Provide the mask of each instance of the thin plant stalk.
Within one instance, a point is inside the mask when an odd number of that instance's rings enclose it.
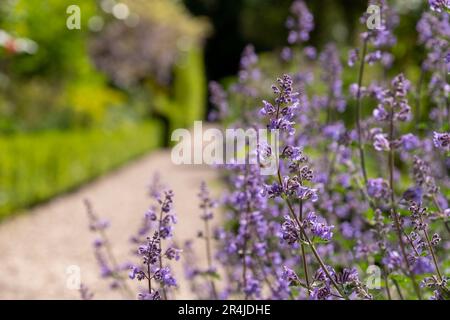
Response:
[[[404,298],[399,285],[397,281],[394,279],[392,280],[396,289],[397,293],[399,296],[400,300],[404,300]]]
[[[383,269],[383,275],[385,282],[385,286],[386,292],[388,299],[388,300],[392,300],[392,299],[389,287],[388,278],[387,273],[385,269]]]
[[[341,298],[348,300],[348,297],[343,291],[329,272],[311,240],[304,229],[303,224],[299,220],[295,213],[291,203],[289,199],[285,197],[283,197],[288,207],[291,216],[296,222],[301,232],[301,234],[308,245],[311,249],[315,257],[322,269],[326,275],[330,280],[332,284],[341,296]],[[277,173],[279,182],[282,187],[282,182],[280,170],[278,165],[278,169]]]
[[[152,290],[151,272],[150,263],[148,263],[147,266],[147,276],[148,284],[149,294],[151,294]]]
[[[290,201],[287,197],[283,197],[288,207],[291,216],[296,222],[299,228],[304,239],[310,247],[312,251],[314,256],[318,262],[322,269],[330,280],[331,282],[342,298],[348,300],[348,296],[344,294],[344,293],[337,283],[335,279],[331,276],[323,261],[317,251],[314,245],[307,234],[303,227],[303,223],[299,221],[299,218],[296,214]],[[276,157],[277,161],[277,175],[280,186],[283,186],[283,183],[280,170],[280,165],[279,156],[277,153]],[[280,106],[278,103],[277,107],[276,118],[278,118],[280,110]]]
[[[117,269],[118,264],[114,254],[113,254],[109,239],[107,235],[102,228],[97,230],[97,231],[102,239],[102,242],[109,260],[111,262],[115,269]],[[121,287],[125,294],[129,297],[133,297],[133,293],[127,284],[125,280],[120,274],[114,273],[113,277],[121,283]],[[84,204],[88,215],[92,221],[97,221],[98,219],[97,215],[95,214],[91,204],[89,200],[85,199]]]
[[[158,227],[158,232],[160,232],[162,225],[162,219],[163,211],[161,208],[160,213]],[[161,286],[162,291],[164,300],[167,300],[167,294],[164,283],[162,283]],[[159,266],[161,270],[163,268],[162,257],[160,253],[159,258]],[[162,252],[162,242],[160,238],[159,245],[158,243],[160,252]]]
[[[208,219],[204,219],[205,237],[206,256],[207,260],[208,270],[212,270],[212,261],[211,246],[210,229],[208,221]],[[211,288],[213,295],[213,297],[216,301],[218,298],[218,296],[215,284],[213,280],[211,278],[210,282]]]
[[[307,289],[307,295],[310,296],[310,286],[308,268],[306,258],[305,246],[304,243],[301,243],[301,249],[302,257],[303,267],[305,278]],[[304,200],[300,199],[299,208],[299,219],[302,224],[303,222],[303,201]]]
[[[400,219],[399,215],[397,211],[395,199],[394,176],[394,151],[393,146],[390,146],[389,151],[389,176],[391,208],[394,219],[396,229],[400,247],[403,259],[407,268],[407,272],[412,281],[414,289],[419,299],[421,300],[421,295],[420,290],[415,278],[414,274],[411,269],[410,264],[406,252],[404,241],[402,235],[402,228],[400,223]],[[394,111],[391,107],[390,117],[389,130],[389,141],[394,141]]]
[[[362,52],[358,78],[358,86],[356,98],[357,101],[355,117],[356,123],[357,132],[358,140],[358,146],[360,162],[361,169],[365,184],[367,184],[367,174],[365,162],[364,148],[362,139],[361,116],[361,88],[363,79],[365,62],[365,58],[367,50],[367,39],[364,39],[363,44],[363,48]]]
[[[416,120],[416,126],[420,123],[421,115],[421,93],[425,76],[425,71],[422,66],[421,69],[419,79],[417,86],[416,101]]]
[[[438,277],[441,282],[443,281],[443,278],[441,273],[439,267],[436,256],[434,252],[433,246],[432,246],[430,238],[426,229],[426,227],[423,231],[425,238],[427,242],[428,247],[433,260]],[[423,218],[424,217],[420,216],[421,222],[424,224]]]
[[[247,237],[248,218],[248,214],[250,210],[249,203],[247,199],[246,201],[245,218],[245,223],[244,240],[242,256],[243,262],[243,270],[242,274],[243,280],[243,286],[244,292],[246,291],[247,283],[247,260],[246,262],[247,245],[248,235]],[[246,183],[248,175],[248,164],[246,164],[244,191],[247,197],[247,187],[246,189],[247,184]],[[245,300],[248,300],[248,295],[249,294],[245,293]]]

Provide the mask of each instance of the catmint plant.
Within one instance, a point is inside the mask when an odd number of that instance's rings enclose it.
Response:
[[[120,290],[121,294],[128,298],[132,297],[132,292],[127,283],[126,282],[126,275],[124,274],[129,266],[129,264],[125,263],[120,264],[112,251],[111,243],[107,235],[106,230],[110,224],[108,220],[99,218],[94,211],[91,202],[85,198],[84,202],[89,222],[89,228],[96,236],[93,242],[94,255],[100,270],[100,275],[103,279],[107,279],[109,281],[109,285],[112,290]],[[81,293],[82,297],[89,297],[90,295],[87,290],[87,288],[84,283]]]
[[[150,229],[153,232],[152,236],[148,235],[145,241],[138,246],[136,253],[141,260],[141,264],[131,266],[129,275],[130,279],[141,281],[146,281],[148,286],[146,290],[139,293],[138,298],[144,300],[156,300],[168,298],[168,290],[172,287],[176,287],[177,283],[171,271],[170,267],[166,265],[165,261],[172,260],[176,261],[180,259],[180,255],[181,251],[168,241],[173,237],[173,227],[176,222],[175,216],[172,210],[173,202],[173,191],[167,190],[160,194],[154,194],[154,198],[157,203],[157,207],[152,207],[145,213],[145,219],[149,219],[154,227]]]
[[[447,264],[449,243],[450,137],[448,115],[448,45],[449,25],[448,2],[431,0],[417,25],[419,44],[425,47],[425,56],[417,70],[422,72],[417,86],[409,81],[410,70],[390,78],[395,58],[391,49],[397,42],[395,31],[400,16],[383,0],[368,1],[381,7],[381,28],[365,29],[360,35],[361,47],[349,49],[346,66],[342,61],[338,46],[330,42],[320,49],[308,45],[315,21],[304,0],[295,0],[292,5],[287,23],[288,43],[281,53],[282,62],[272,55],[259,56],[251,44],[244,48],[235,82],[227,86],[214,82],[210,83],[210,100],[214,107],[209,118],[225,128],[268,129],[269,138],[279,137],[276,147],[260,140],[252,155],[245,145],[246,160],[253,156],[259,161],[241,163],[233,162],[215,167],[221,174],[222,197],[213,200],[204,182],[200,185],[199,212],[203,224],[196,241],[188,240],[181,250],[173,244],[173,228],[176,221],[173,212],[173,194],[155,180],[148,193],[156,201],[147,211],[137,232],[131,238],[137,264],[118,264],[111,256],[110,244],[104,236],[108,224],[96,216],[88,205],[91,229],[99,236],[94,245],[102,276],[109,280],[111,287],[126,294],[128,290],[123,272],[129,271],[129,276],[143,286],[137,296],[141,299],[172,299],[174,286],[187,286],[199,299],[306,299],[317,300],[372,299],[449,299]],[[420,121],[421,86],[426,84],[432,122],[427,129],[410,123]],[[184,263],[185,279],[175,279],[169,264],[180,260]],[[348,97],[344,92],[344,73],[353,71],[355,83],[350,84]],[[275,160],[276,169],[273,175],[261,174],[268,160]],[[365,73],[368,68],[378,68],[382,71],[379,77],[370,81]],[[349,123],[343,114],[349,111],[355,114],[354,123]],[[370,283],[371,270],[378,270],[375,286]],[[92,297],[84,286],[81,295],[85,300]],[[271,86],[274,72],[283,75]],[[205,256],[205,263],[199,265],[199,255]],[[365,14],[362,18],[364,28],[369,17]]]

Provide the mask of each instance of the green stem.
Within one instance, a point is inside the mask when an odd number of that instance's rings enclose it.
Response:
[[[393,281],[394,285],[395,286],[400,299],[403,300],[404,300],[404,298],[400,288],[397,281],[395,279],[391,280]]]
[[[386,271],[384,267],[383,269],[383,274],[385,282],[385,287],[387,296],[389,300],[393,300],[392,299],[389,287],[387,272]]]
[[[247,264],[246,259],[247,243],[248,237],[247,233],[248,221],[248,214],[250,210],[249,203],[247,197],[247,187],[248,169],[249,171],[248,165],[246,165],[246,169],[244,183],[244,192],[246,195],[246,209],[244,215],[245,213],[245,224],[246,222],[245,228],[244,235],[243,254],[242,252],[243,258],[243,275],[242,273],[243,281],[243,285],[244,293],[247,285]],[[248,300],[248,295],[249,294],[245,293],[245,300]]]
[[[208,270],[212,270],[212,261],[211,246],[210,241],[211,243],[210,236],[210,230],[209,226],[208,219],[204,219],[205,236],[205,240],[206,254],[207,260]],[[214,299],[217,300],[218,296],[214,280],[211,279],[210,282],[211,287]],[[206,207],[204,210],[206,211]]]
[[[312,242],[304,229],[303,224],[299,220],[295,213],[291,203],[289,199],[285,197],[283,198],[288,206],[289,211],[291,216],[296,222],[299,228],[304,239],[312,251],[314,256],[318,262],[322,269],[330,280],[332,284],[341,296],[343,298],[347,300],[349,299],[348,297],[342,290],[335,280],[331,275],[327,269],[325,264],[321,258]],[[279,182],[282,187],[283,185],[280,170],[278,165],[278,169],[277,173]]]
[[[361,117],[361,88],[363,79],[365,62],[365,58],[367,50],[367,39],[364,39],[360,65],[358,79],[358,86],[356,100],[357,98],[356,115],[356,123],[358,139],[358,146],[360,158],[360,164],[365,184],[367,184],[367,173],[366,169],[365,162],[364,148],[362,140]]]
[[[440,271],[435,253],[431,243],[430,238],[426,229],[424,229],[423,232],[425,236],[429,249],[430,252],[432,256],[435,267],[438,277],[441,282],[443,281],[442,275]],[[420,218],[423,224],[423,220],[422,215]]]
[[[158,230],[161,230],[162,225],[163,211],[161,208],[160,213],[158,226]],[[162,283],[161,286],[164,300],[167,300],[167,294],[166,289],[164,283]],[[159,252],[162,253],[162,241],[161,237],[158,238],[160,238],[158,243],[159,247]],[[159,258],[159,266],[161,270],[163,268],[162,257],[160,253]],[[150,277],[150,274],[149,275]]]
[[[394,219],[396,229],[399,240],[400,249],[407,269],[407,272],[412,281],[414,289],[420,301],[421,299],[421,295],[420,290],[415,278],[414,274],[411,269],[410,264],[406,252],[404,241],[402,235],[402,227],[401,227],[399,215],[396,208],[395,196],[394,181],[394,150],[392,144],[389,149],[389,179],[391,195],[391,208]],[[390,142],[394,141],[394,111],[391,107],[390,117],[389,130],[389,140]]]
[[[422,66],[421,69],[419,80],[417,87],[416,102],[416,126],[420,123],[421,115],[421,92],[425,75],[425,71]]]
[[[307,295],[310,296],[310,286],[308,268],[306,258],[305,246],[302,242],[301,244],[301,250],[302,256],[303,266],[307,288]],[[303,221],[303,201],[304,200],[300,199],[299,208],[299,217],[301,224]]]

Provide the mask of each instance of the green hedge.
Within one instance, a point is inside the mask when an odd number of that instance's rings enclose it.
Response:
[[[0,220],[14,212],[46,200],[58,194],[69,190],[106,172],[143,153],[161,145],[162,139],[162,126],[157,122],[144,122],[146,123],[122,126],[113,130],[91,129],[93,130],[60,132],[54,131],[30,135],[24,134],[5,137],[0,137]]]
[[[156,111],[167,119],[169,123],[169,139],[172,131],[179,128],[191,128],[196,120],[202,120],[205,116],[206,111],[207,83],[203,60],[203,51],[198,48],[193,48],[186,53],[179,65],[174,66],[174,79],[172,89],[170,93],[156,94],[155,99],[155,105]]]

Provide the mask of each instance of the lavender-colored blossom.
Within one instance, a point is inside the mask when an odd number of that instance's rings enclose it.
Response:
[[[244,289],[245,294],[248,296],[252,296],[259,297],[261,294],[261,286],[260,281],[253,277],[249,277],[246,282],[246,286]]]
[[[171,247],[169,247],[164,254],[166,258],[170,260],[174,260],[178,261],[180,259],[180,255],[182,251],[182,250]]]
[[[303,50],[305,57],[310,60],[315,60],[317,56],[317,52],[316,48],[311,46],[308,46],[303,49]]]
[[[222,120],[227,116],[229,111],[229,107],[227,99],[227,95],[225,91],[220,84],[212,80],[209,84],[210,98],[210,102],[216,109],[212,111],[209,115],[209,120],[211,121]]]
[[[404,192],[402,196],[402,200],[404,200],[408,203],[412,201],[413,202],[421,204],[423,196],[423,191],[421,187],[419,186],[415,186],[409,188]]]
[[[359,59],[359,50],[357,49],[353,49],[349,51],[348,58],[348,63],[347,61],[348,66],[353,67]]]
[[[395,44],[397,40],[394,34],[394,28],[398,25],[399,21],[398,15],[393,8],[389,6],[386,0],[370,0],[369,3],[371,5],[377,5],[381,10],[381,26],[378,28],[374,28],[367,31],[362,34],[362,37],[368,39],[376,48],[380,48],[391,47]],[[366,24],[370,14],[366,12],[361,19],[361,23]]]
[[[367,183],[367,189],[368,195],[376,199],[387,199],[390,194],[390,188],[388,182],[381,178],[376,178],[374,179],[369,179]]]
[[[390,144],[385,134],[379,133],[375,135],[374,134],[373,141],[374,139],[373,145],[376,151],[389,151],[390,149]]]
[[[337,122],[332,124],[328,125],[323,128],[323,134],[328,138],[335,141],[339,141],[345,135],[346,131],[345,125],[341,122]]]
[[[283,270],[282,279],[288,282],[290,286],[291,285],[295,285],[299,283],[300,281],[300,280],[297,274],[291,269],[285,266],[283,266]]]
[[[381,60],[383,55],[382,56],[382,52],[380,50],[376,50],[376,51],[370,53],[366,55],[365,60],[365,61],[368,65],[372,65],[376,62]]]
[[[435,147],[444,151],[450,151],[450,133],[444,132],[446,133],[442,133],[434,132],[433,135],[433,142]]]
[[[389,114],[381,103],[373,110],[373,115],[376,121],[385,121],[389,119]]]
[[[132,243],[138,245],[136,252],[137,256],[141,259],[141,265],[129,265],[129,278],[133,280],[143,281],[147,279],[149,288],[147,292],[142,292],[138,297],[139,299],[152,300],[167,299],[167,288],[177,286],[175,278],[172,275],[169,267],[164,265],[164,259],[171,260],[179,260],[181,251],[168,242],[173,236],[173,225],[177,222],[173,210],[173,199],[174,195],[172,191],[163,189],[156,192],[151,192],[152,197],[158,206],[152,206],[144,215],[144,227],[141,227],[138,235],[132,238]],[[154,181],[151,188],[155,190],[163,188],[159,181]],[[159,290],[153,289],[159,282]],[[141,238],[147,234],[145,241]]]
[[[393,250],[390,251],[388,251],[386,256],[382,259],[383,264],[390,270],[395,270],[402,266],[402,259],[400,255],[397,251]]]
[[[311,212],[307,215],[306,219],[307,227],[311,230],[312,234],[322,239],[327,241],[331,240],[333,234],[332,230],[334,229],[334,225],[328,225],[321,221],[321,220],[315,213]]]
[[[146,292],[142,292],[138,294],[138,300],[161,300],[161,296],[159,292],[159,291],[154,290],[150,293]]]
[[[313,202],[314,202],[318,201],[319,197],[317,192],[318,190],[314,188],[311,188],[303,186],[298,186],[296,189],[296,196],[300,199],[305,200],[309,200],[309,199]]]
[[[416,149],[420,146],[420,142],[417,136],[416,136],[413,134],[409,133],[404,135],[399,139],[401,140],[402,148],[406,151],[410,151]]]
[[[425,274],[434,272],[434,269],[433,264],[430,258],[426,257],[418,257],[418,258],[415,262],[412,267],[415,274]]]
[[[349,88],[349,92],[352,97],[355,98],[356,98],[358,90],[362,93],[359,93],[363,96],[365,95],[366,89],[365,87],[359,87],[358,84],[354,83],[352,83]]]
[[[198,195],[200,202],[199,208],[202,209],[203,213],[202,212],[201,219],[204,220],[209,220],[213,219],[213,214],[212,209],[216,207],[217,203],[216,202],[212,200],[209,190],[207,188],[206,184],[203,180],[200,187],[200,191]]]
[[[320,53],[313,47],[304,46],[313,27],[313,19],[304,1],[298,0],[292,4],[292,16],[287,22],[290,46],[282,50],[281,59],[289,63],[280,63],[267,56],[259,68],[254,46],[246,46],[241,57],[238,79],[226,90],[217,83],[210,83],[213,118],[228,127],[278,130],[279,145],[273,146],[258,140],[256,151],[251,151],[259,163],[233,163],[219,166],[222,191],[220,201],[213,200],[205,184],[201,184],[199,216],[203,229],[197,233],[207,259],[198,259],[191,240],[180,250],[173,242],[175,219],[172,193],[156,184],[151,187],[151,197],[157,201],[150,206],[132,240],[135,264],[116,264],[109,257],[109,241],[101,236],[108,228],[106,220],[94,219],[89,223],[96,236],[94,247],[101,273],[115,289],[124,289],[123,273],[126,267],[131,279],[142,282],[138,299],[171,299],[173,286],[188,287],[200,299],[298,299],[329,300],[374,298],[359,278],[356,269],[371,263],[380,264],[383,288],[376,291],[375,298],[388,299],[390,294],[397,298],[395,280],[406,277],[408,283],[406,287],[398,281],[400,293],[407,299],[417,296],[448,299],[448,292],[445,271],[445,253],[450,247],[445,235],[450,214],[446,192],[450,185],[446,178],[450,166],[447,120],[449,87],[445,72],[449,67],[449,14],[435,0],[432,10],[424,13],[417,26],[419,43],[423,48],[421,71],[422,87],[410,83],[402,73],[390,79],[390,69],[398,52],[390,49],[396,42],[394,30],[398,23],[398,16],[385,0],[370,0],[369,4],[380,5],[382,27],[362,33],[366,54],[363,58],[358,50],[349,51],[348,66],[381,65],[382,79],[359,79],[364,86],[353,83],[349,89],[350,97],[358,98],[362,108],[358,125],[351,126],[333,110],[343,111],[348,101],[342,92],[343,74],[340,51],[334,44],[327,44]],[[279,67],[293,72],[293,76],[283,75],[272,88],[274,95],[271,99],[266,72]],[[170,267],[179,260],[183,262],[187,283],[175,278]],[[420,111],[420,103],[409,104],[409,96],[427,104],[412,125],[400,123],[413,119],[411,110]],[[261,169],[276,158],[276,173],[265,176]],[[362,151],[366,158],[367,174],[359,175],[363,163],[354,163]],[[213,229],[214,210],[218,204],[222,210],[218,227]],[[425,118],[424,110],[430,110],[429,131],[419,123]],[[372,143],[375,148],[376,152],[367,147]],[[409,169],[411,178],[405,178]]]
[[[94,295],[85,284],[81,284],[80,287],[79,292],[80,290],[80,295],[82,300],[92,300],[94,296]]]
[[[284,61],[290,61],[292,59],[293,55],[292,49],[288,47],[284,47],[281,52],[280,55],[281,59]]]
[[[417,156],[414,156],[413,164],[413,168],[412,172],[416,185],[421,186],[426,194],[431,195],[436,195],[439,189],[432,174],[431,169],[428,163]]]
[[[300,43],[308,41],[310,36],[310,32],[314,29],[314,18],[303,0],[295,0],[292,4],[290,11],[292,15],[288,18],[286,22],[286,26],[289,30],[288,41],[291,44]]]
[[[315,300],[325,300],[329,298],[331,298],[331,290],[329,286],[323,286],[325,287],[316,288],[315,287],[311,295],[311,298]]]
[[[290,245],[297,243],[300,238],[300,230],[297,224],[289,216],[285,216],[284,218],[285,220],[283,224],[282,225],[282,239],[288,243]]]
[[[247,45],[244,49],[241,56],[240,65],[239,78],[242,83],[249,80],[259,80],[259,69],[253,67],[258,63],[258,57],[256,53],[255,54],[255,49],[253,45]]]
[[[347,284],[359,281],[359,277],[357,269],[355,268],[349,269],[345,268],[339,273],[335,273],[334,277],[335,277],[336,282],[340,284]]]
[[[329,93],[330,95],[327,104],[333,103],[335,107],[339,112],[343,112],[346,106],[345,101],[342,97],[342,81],[341,77],[342,71],[342,65],[340,61],[339,54],[335,44],[331,43],[326,46],[324,50],[321,54],[319,58],[320,63],[323,71],[322,74],[322,79],[328,87]]]
[[[450,9],[450,1],[448,0],[428,0],[431,11],[432,10],[437,12],[441,12]]]
[[[128,290],[123,273],[128,267],[128,264],[121,265],[117,263],[117,260],[113,254],[110,247],[110,243],[107,237],[106,230],[110,225],[109,221],[101,218],[94,212],[91,202],[87,198],[84,202],[89,221],[89,227],[91,231],[95,233],[97,237],[93,244],[95,258],[97,262],[100,272],[100,277],[110,281],[109,285],[112,290],[119,289],[122,293],[127,294]]]
[[[273,130],[278,130],[286,132],[292,136],[295,132],[293,119],[294,117],[294,110],[299,107],[298,93],[293,91],[292,86],[293,82],[290,76],[284,75],[283,77],[277,79],[278,85],[272,85],[273,92],[277,97],[274,105],[264,101],[264,106],[260,111],[260,115],[269,116],[269,122],[268,129]]]
[[[407,94],[410,88],[410,82],[405,78],[403,74],[400,74],[392,80],[393,94],[394,101],[392,106],[394,109],[395,114],[394,117],[400,121],[407,121],[411,119],[411,108],[408,103]]]
[[[439,235],[435,233],[435,235],[434,233],[431,240],[431,244],[434,246],[437,246],[441,241],[442,240]]]
[[[177,286],[176,280],[175,279],[172,275],[170,269],[167,267],[162,267],[164,268],[159,268],[154,271],[154,275],[153,276],[155,280],[160,282],[164,284],[166,286]]]

